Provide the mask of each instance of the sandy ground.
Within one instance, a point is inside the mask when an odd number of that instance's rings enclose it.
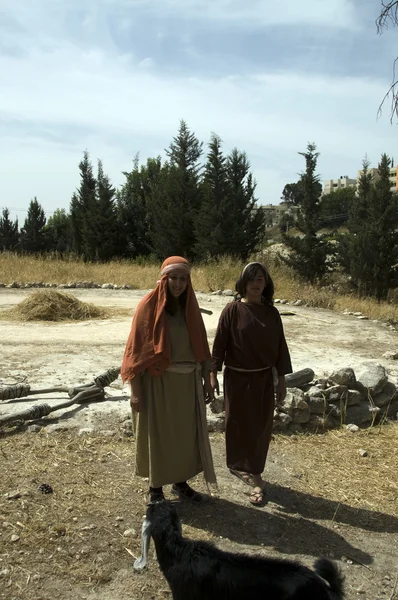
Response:
[[[64,385],[72,387],[77,384],[90,383],[94,377],[113,367],[120,367],[124,348],[131,324],[131,315],[109,319],[72,323],[28,323],[0,321],[0,386],[26,381],[34,389],[42,389],[51,386]],[[398,350],[397,334],[380,324],[325,310],[283,305],[277,305],[282,315],[286,336],[291,353],[294,371],[311,366],[317,377],[343,367],[361,368],[363,363],[370,360],[382,363],[388,370],[392,380],[396,379],[398,368],[394,362],[384,359],[382,355],[389,350]],[[107,389],[113,400],[87,406],[83,410],[70,414],[64,421],[65,426],[90,427],[98,416],[109,411],[128,414],[129,409],[126,392],[119,379]],[[110,308],[122,308],[132,312],[145,292],[125,290],[73,290],[74,294],[81,300]],[[198,294],[199,306],[214,311],[212,315],[203,315],[210,343],[212,343],[220,313],[230,298]],[[31,291],[0,289],[0,310],[6,310],[23,300]],[[0,415],[18,411],[35,402],[35,395],[27,401],[0,403]],[[50,405],[64,395],[43,396]]]
[[[227,549],[263,552],[276,556],[294,556],[309,566],[320,552],[337,560],[347,576],[347,599],[382,600],[397,600],[396,584],[398,557],[398,521],[396,517],[363,509],[359,504],[354,507],[315,496],[305,485],[305,466],[298,463],[294,446],[274,444],[266,469],[271,501],[263,510],[248,505],[245,487],[229,475],[225,467],[223,434],[211,434],[211,440],[219,484],[220,499],[211,503],[200,511],[182,507],[181,511],[188,536],[210,532],[217,544]],[[104,478],[103,495],[115,504],[90,534],[91,549],[85,560],[85,574],[104,551],[104,565],[108,565],[109,578],[100,584],[91,582],[75,583],[77,577],[54,573],[52,560],[35,556],[34,548],[29,548],[30,557],[18,557],[18,550],[9,544],[5,553],[0,553],[0,567],[22,561],[22,577],[27,561],[41,576],[40,591],[20,579],[19,587],[6,588],[6,579],[0,577],[0,599],[47,600],[55,595],[61,600],[116,600],[120,598],[171,598],[152,558],[150,577],[137,580],[119,533],[107,533],[104,540],[105,524],[119,514],[138,531],[143,513],[142,488],[145,484],[132,477],[132,447],[100,435],[130,413],[127,393],[119,379],[107,388],[110,400],[53,412],[50,427],[69,430],[58,433],[68,446],[79,445],[75,461],[83,461],[86,452],[93,452],[91,444],[98,444],[98,452],[104,455],[102,461],[83,463],[88,473],[96,469],[93,480]],[[0,386],[26,381],[35,389],[58,385],[72,386],[89,382],[109,368],[120,366],[125,343],[130,329],[131,315],[87,322],[50,324],[0,321]],[[397,333],[380,324],[325,310],[279,305],[295,371],[310,366],[318,376],[346,366],[358,369],[368,360],[384,363],[392,380],[397,379],[398,363],[381,357],[385,352],[398,350]],[[67,510],[67,492],[75,475],[70,464],[61,475],[66,480],[56,496],[43,500],[38,498],[29,473],[10,462],[6,492],[19,486],[28,486],[33,496],[21,502],[45,515],[45,502],[54,504],[52,515],[58,515],[60,508]],[[80,299],[100,306],[133,310],[144,292],[121,290],[75,290],[74,294]],[[213,339],[219,315],[228,298],[198,294],[199,305],[214,312],[203,316],[209,339]],[[7,310],[26,297],[31,291],[0,289],[0,310]],[[13,443],[23,446],[29,442],[19,435],[0,440],[0,460],[10,459]],[[0,416],[21,410],[36,403],[33,396],[27,400],[0,402]],[[76,441],[70,436],[72,427],[97,429],[100,436],[88,442]],[[8,512],[7,520],[22,521],[25,512],[0,497],[0,519],[2,500]],[[126,481],[124,489],[129,500],[114,493],[113,480],[118,477]],[[65,393],[37,396],[36,402],[56,404]],[[95,518],[91,505],[82,505],[78,518],[83,514],[88,521]],[[57,480],[58,462],[49,466],[45,478]],[[46,437],[35,436],[30,443],[37,446],[49,444]],[[139,553],[139,538],[134,538],[133,550]],[[76,569],[76,560],[68,558],[69,569]],[[88,533],[75,533],[82,540]],[[44,515],[44,529],[48,525]]]

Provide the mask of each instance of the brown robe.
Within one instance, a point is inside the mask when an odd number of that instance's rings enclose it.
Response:
[[[229,468],[253,474],[261,474],[264,469],[272,431],[275,400],[272,367],[275,367],[279,376],[292,372],[291,361],[284,334],[281,318],[277,309],[273,306],[251,304],[238,301],[227,304],[220,317],[213,347],[212,358],[214,371],[221,371],[224,362],[224,388],[226,427],[226,446],[227,464]],[[246,372],[236,371],[228,367],[252,370],[266,368],[267,370],[255,372]]]

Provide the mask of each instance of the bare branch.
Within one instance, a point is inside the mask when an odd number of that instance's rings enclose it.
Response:
[[[379,34],[383,34],[383,29],[388,28],[389,21],[391,21],[395,27],[398,25],[398,0],[392,1],[387,3],[383,0],[382,1],[382,10],[379,16],[376,21],[377,31]]]
[[[382,114],[382,110],[383,106],[387,99],[391,96],[390,122],[392,124],[395,115],[398,119],[398,81],[396,75],[396,68],[398,60],[398,56],[394,61],[393,66],[393,74],[392,83],[389,88],[382,101],[378,108],[377,117],[380,118]],[[396,2],[398,6],[398,0]]]

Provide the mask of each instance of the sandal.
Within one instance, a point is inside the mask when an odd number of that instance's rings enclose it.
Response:
[[[163,502],[165,502],[165,497],[163,493],[164,492],[155,492],[150,490],[146,493],[145,497],[146,503],[147,505],[156,504]]]
[[[253,486],[253,480],[251,474],[244,472],[239,471],[230,468],[229,470],[231,474],[238,478],[246,484],[246,485]]]
[[[259,487],[255,487],[250,494],[249,501],[252,505],[257,506],[263,506],[265,503],[265,494],[264,490]]]
[[[193,489],[187,484],[184,486],[178,486],[173,484],[171,491],[173,494],[181,498],[197,503],[203,501],[203,496],[197,492]]]

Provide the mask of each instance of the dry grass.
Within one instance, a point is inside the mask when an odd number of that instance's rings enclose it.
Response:
[[[134,439],[118,435],[114,437],[95,435],[82,438],[70,431],[49,435],[43,430],[37,435],[16,431],[2,439],[0,448],[2,469],[0,481],[0,570],[5,569],[7,573],[0,581],[0,598],[28,600],[81,597],[74,595],[78,589],[86,597],[93,590],[102,598],[105,585],[115,580],[121,569],[124,584],[132,598],[168,598],[167,587],[152,558],[150,575],[137,576],[131,569],[133,557],[140,555],[140,529],[144,506],[144,481],[133,476]],[[398,515],[398,487],[396,481],[398,466],[398,423],[352,434],[342,430],[327,433],[321,436],[276,436],[272,444],[272,454],[278,456],[280,468],[296,476],[289,479],[290,493],[297,493],[303,515],[310,511],[310,518],[316,518],[316,502],[318,498],[328,500],[329,522],[352,522],[356,513],[369,521],[362,526],[387,530],[389,521]],[[231,512],[216,502],[217,525],[220,529],[239,531],[242,538],[247,540],[247,522],[231,522]],[[184,532],[188,537],[215,540],[208,527],[200,528],[184,524]],[[219,453],[224,444],[223,435],[219,433],[212,441],[214,453]],[[54,494],[43,495],[38,490],[38,485],[43,482],[52,485]],[[359,448],[368,450],[368,458],[359,457]],[[252,519],[263,518],[255,510]],[[12,535],[19,536],[15,542],[11,541]],[[124,531],[134,529],[127,537]],[[230,486],[236,486],[236,481],[230,481]]]
[[[343,429],[330,431],[326,434],[294,436],[287,437],[282,435],[276,436],[278,452],[291,455],[295,463],[300,465],[301,475],[298,479],[298,488],[310,494],[353,507],[359,507],[389,515],[398,515],[398,485],[396,476],[398,468],[398,423],[389,423],[368,428],[353,434]],[[367,457],[363,457],[359,454],[361,449],[367,450]]]
[[[105,318],[109,315],[105,310],[90,303],[86,303],[79,300],[73,295],[64,292],[60,292],[53,290],[45,289],[33,292],[24,300],[15,307],[7,312],[8,318],[18,319],[24,321],[78,321],[96,318]]]
[[[24,285],[30,282],[41,282],[57,284],[82,281],[93,282],[100,284],[111,283],[121,286],[127,284],[136,289],[153,289],[159,276],[159,263],[136,261],[116,261],[105,264],[90,264],[76,259],[62,260],[54,258],[39,258],[0,252],[0,263],[1,283],[10,284],[14,281]],[[301,299],[309,306],[340,311],[348,310],[361,312],[369,318],[398,323],[398,306],[387,302],[378,302],[371,298],[359,298],[356,294],[338,293],[334,289],[316,287],[302,282],[295,278],[290,270],[271,260],[269,266],[275,285],[275,296],[290,301]],[[192,271],[192,279],[195,290],[210,292],[220,289],[235,289],[235,282],[244,263],[225,257],[219,261],[195,265]]]

